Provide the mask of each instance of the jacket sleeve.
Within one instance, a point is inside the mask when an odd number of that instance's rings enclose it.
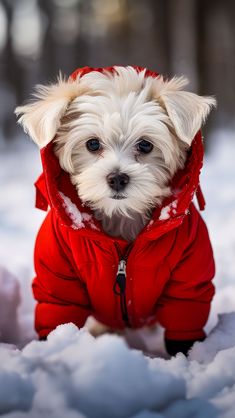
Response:
[[[79,327],[83,326],[87,318],[91,314],[91,309],[86,287],[80,279],[75,265],[65,238],[60,229],[58,222],[50,210],[47,215],[40,229],[36,240],[35,249],[35,266],[36,276],[33,281],[32,287],[34,296],[37,301],[35,313],[35,327],[40,338],[46,337],[51,331],[61,324],[72,322]]]
[[[190,214],[185,220],[180,231],[177,232],[177,237],[174,245],[178,254],[176,264],[169,260],[171,273],[158,307],[158,320],[166,330],[165,333],[165,338],[171,340],[198,340],[206,336],[203,328],[207,321],[210,309],[210,304],[214,294],[214,287],[212,282],[215,272],[213,253],[206,225],[201,217],[193,205],[191,205]]]

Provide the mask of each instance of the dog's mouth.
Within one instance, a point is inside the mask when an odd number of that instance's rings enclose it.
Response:
[[[111,198],[117,200],[125,199],[128,198],[124,195],[118,194],[114,194],[116,195],[111,196]]]

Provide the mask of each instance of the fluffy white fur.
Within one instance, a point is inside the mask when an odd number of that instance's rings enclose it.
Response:
[[[183,166],[187,151],[195,135],[202,125],[215,101],[212,97],[203,97],[182,90],[187,83],[186,79],[182,77],[165,81],[161,76],[157,78],[145,77],[145,71],[138,73],[131,67],[115,67],[116,72],[92,72],[74,80],[64,80],[60,77],[57,83],[49,86],[38,86],[34,102],[17,108],[16,113],[22,115],[18,121],[41,148],[54,139],[56,153],[63,169],[69,173],[82,201],[93,209],[96,217],[102,221],[105,231],[114,236],[120,235],[129,240],[133,240],[149,219],[153,208],[161,203],[162,199],[170,193],[169,183],[178,168]],[[128,175],[130,180],[125,189],[119,195],[124,198],[119,200],[114,198],[114,192],[107,183],[107,175],[116,170]],[[153,145],[153,150],[148,154],[141,154],[137,149],[137,144],[140,139],[149,140]],[[102,148],[99,152],[89,152],[85,143],[92,138],[99,138]]]

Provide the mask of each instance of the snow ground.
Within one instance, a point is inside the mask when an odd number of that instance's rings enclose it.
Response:
[[[0,353],[0,413],[3,417],[16,418],[38,418],[42,417],[61,418],[111,418],[115,417],[138,418],[234,418],[235,414],[235,267],[234,263],[235,243],[235,183],[235,143],[232,133],[224,131],[214,134],[209,155],[206,159],[201,182],[207,203],[207,209],[204,215],[209,229],[214,249],[217,267],[216,283],[217,290],[207,328],[209,335],[205,342],[195,344],[188,359],[180,354],[170,360],[160,357],[151,358],[136,350],[129,348],[123,338],[107,334],[95,340],[85,329],[79,330],[72,324],[60,326],[50,336],[47,342],[36,342],[33,327],[33,306],[30,284],[33,273],[33,248],[35,235],[44,214],[33,209],[34,195],[32,184],[40,172],[38,152],[34,146],[23,139],[7,148],[1,145],[0,150],[0,265],[4,266],[0,271]],[[163,354],[160,336],[146,331],[137,335],[137,342],[143,338],[149,348],[158,347]]]

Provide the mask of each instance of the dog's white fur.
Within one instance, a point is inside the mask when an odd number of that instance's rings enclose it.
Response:
[[[133,240],[149,219],[153,208],[160,204],[165,196],[171,193],[169,185],[171,179],[179,168],[183,167],[188,150],[195,135],[208,115],[211,107],[215,105],[215,99],[211,97],[203,97],[182,90],[187,83],[185,77],[175,78],[165,81],[161,75],[157,78],[145,77],[145,70],[138,73],[131,67],[117,67],[114,73],[106,71],[102,73],[94,71],[74,80],[65,80],[60,76],[56,84],[45,86],[37,86],[34,102],[17,108],[16,113],[22,115],[19,120],[25,130],[41,148],[54,139],[55,145],[55,152],[59,159],[61,167],[70,174],[71,180],[76,187],[81,200],[92,208],[96,217],[101,220],[106,233],[115,236],[121,235],[124,239]],[[117,200],[107,181],[107,175],[116,170],[129,175],[130,181],[120,195],[124,199]],[[139,139],[149,140],[153,145],[153,150],[148,154],[141,154],[137,149]],[[100,152],[89,152],[85,143],[91,138],[99,138],[102,148]]]

